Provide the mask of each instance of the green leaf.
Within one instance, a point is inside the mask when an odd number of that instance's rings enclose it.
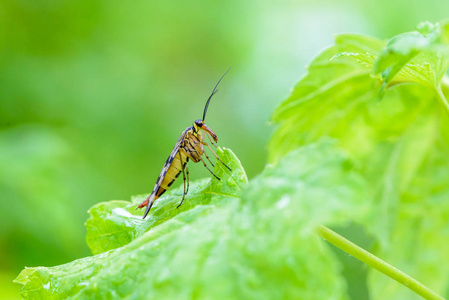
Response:
[[[416,83],[433,88],[437,88],[439,86],[441,79],[449,66],[449,45],[447,37],[449,33],[449,23],[438,24],[435,26],[427,23],[418,26],[420,32],[409,32],[398,35],[390,39],[385,47],[380,54],[375,64],[374,73],[382,73],[382,78],[384,82],[383,86],[390,86],[402,83]]]
[[[311,299],[346,299],[345,283],[339,274],[339,265],[332,252],[314,232],[314,228],[321,223],[337,225],[346,223],[348,219],[358,218],[366,214],[367,189],[365,183],[354,169],[353,162],[331,141],[326,140],[290,153],[276,166],[269,167],[245,188],[241,198],[229,195],[213,205],[198,205],[160,223],[122,247],[56,267],[26,268],[15,281],[24,285],[22,292],[24,298],[68,299],[83,298],[180,298],[195,298],[199,299],[226,298],[258,299],[262,298]],[[220,186],[214,186],[210,192],[221,195]],[[194,196],[189,202],[197,201]]]
[[[383,53],[383,42],[372,38],[350,35],[337,36],[335,45],[321,53],[310,65],[309,71],[296,86],[289,97],[275,111],[272,119],[278,126],[269,144],[269,160],[275,164],[290,151],[315,142],[326,136],[338,139],[342,148],[355,158],[359,169],[370,185],[374,200],[367,218],[361,219],[366,230],[379,241],[373,253],[426,283],[440,294],[448,288],[446,255],[448,248],[444,226],[448,213],[447,207],[439,204],[441,200],[434,200],[436,194],[445,195],[449,192],[449,155],[449,127],[447,115],[436,100],[434,91],[423,85],[401,85],[386,91],[384,101],[377,101],[379,86],[378,78],[372,75],[373,62]],[[441,77],[448,58],[444,51],[434,50],[430,45],[414,57],[401,69],[390,83],[405,76],[411,62],[421,59],[429,65],[436,79]],[[374,299],[410,299],[410,293],[395,283],[377,274],[371,276]],[[445,30],[438,38],[442,41],[447,35]],[[417,233],[411,235],[407,227],[414,228]],[[441,279],[435,281],[431,273],[438,274]],[[440,249],[435,249],[438,240]]]
[[[372,65],[368,63],[373,60],[373,56],[377,54],[384,46],[384,42],[378,39],[361,35],[349,34],[337,36],[333,47],[325,50],[312,61],[308,68],[308,72],[295,87],[290,97],[286,100],[274,111],[272,120],[276,122],[295,115],[298,107],[305,106],[317,99],[322,103],[330,102],[335,103],[341,99],[345,101],[353,94],[373,88],[373,83],[367,80],[372,72]],[[326,105],[320,110],[310,110],[309,113],[319,116],[324,115],[328,112]],[[349,59],[345,55],[354,55],[360,58],[359,60]]]
[[[279,125],[269,144],[269,158],[273,162],[297,147],[311,143],[326,135],[339,139],[342,146],[359,160],[363,173],[373,185],[375,193],[374,212],[369,228],[386,244],[399,205],[401,194],[406,193],[410,185],[410,181],[431,152],[437,150],[431,147],[442,128],[438,126],[440,121],[439,108],[431,90],[418,86],[403,86],[386,94],[383,102],[378,102],[376,80],[370,76],[370,70],[353,58],[355,53],[376,55],[376,51],[381,52],[382,42],[369,38],[342,35],[337,37],[335,46],[326,50],[311,63],[308,74],[297,85],[290,96],[274,111],[273,120]],[[369,47],[355,46],[366,41]],[[353,53],[349,56],[338,56],[342,53]]]
[[[144,201],[148,195],[134,196],[131,201],[113,201],[100,203],[92,207],[89,211],[90,217],[86,222],[87,236],[87,243],[93,254],[97,254],[123,246],[140,236],[148,230],[173,218],[184,212],[192,209],[200,205],[219,205],[231,197],[237,197],[241,189],[247,182],[247,178],[242,166],[233,152],[225,148],[224,150],[218,149],[217,153],[228,166],[233,170],[232,174],[220,163],[216,164],[214,172],[221,180],[213,179],[205,179],[190,183],[189,192],[186,196],[183,205],[177,208],[182,198],[183,190],[183,185],[175,189],[170,189],[156,202],[147,218],[143,221],[143,211],[136,211],[137,205]],[[182,220],[187,223],[193,220]]]
[[[448,143],[449,139],[447,130],[449,123],[446,119],[436,126],[441,126],[441,136],[438,132],[434,132],[433,142],[424,147],[431,147],[433,151],[427,151],[428,155],[422,164],[410,179],[407,190],[401,197],[401,208],[398,212],[395,226],[391,233],[391,238],[394,242],[387,248],[381,248],[376,251],[378,256],[383,258],[398,268],[406,272],[435,291],[447,296],[449,281],[447,270],[449,266],[449,232],[448,228],[449,210],[449,189],[447,184],[449,180],[448,161],[447,154],[449,150]],[[395,283],[376,272],[372,272],[368,282],[374,299],[420,299],[420,297],[400,288]],[[416,131],[415,150],[423,137]],[[407,156],[408,161],[413,161],[415,155],[412,147]]]
[[[272,218],[279,219],[275,216],[281,210],[286,210],[285,214],[281,214],[283,219],[288,215],[296,225],[303,229],[314,230],[319,224],[345,224],[349,222],[363,219],[366,215],[364,209],[369,208],[370,193],[362,178],[354,171],[355,165],[337,146],[337,142],[330,139],[322,139],[317,142],[288,153],[275,167],[268,166],[260,177],[256,178],[245,190],[243,200],[247,201],[252,211],[258,212],[264,210],[271,213],[267,222],[271,222]],[[257,219],[261,220],[263,216],[257,215]]]
[[[431,74],[431,68],[429,64],[419,65],[412,65],[406,66],[407,63],[430,45],[431,41],[427,38],[418,32],[411,32],[398,35],[389,40],[386,46],[375,63],[374,73],[382,73],[382,77],[385,85],[391,82],[394,77],[404,68],[407,68],[409,72],[409,81],[427,85],[433,85],[427,81]]]
[[[315,229],[322,224],[350,229],[353,224],[363,227],[376,243],[373,252],[440,293],[448,290],[448,264],[449,234],[447,230],[449,183],[449,120],[434,97],[446,101],[439,84],[447,66],[448,53],[446,48],[449,38],[446,24],[436,26],[426,23],[419,27],[420,32],[400,35],[386,43],[378,39],[359,35],[341,35],[336,38],[336,44],[323,52],[311,63],[309,71],[297,85],[290,96],[274,111],[273,120],[278,126],[269,145],[270,163],[260,175],[248,184],[242,167],[230,150],[219,151],[219,156],[235,170],[231,174],[218,164],[214,170],[223,180],[207,179],[193,182],[189,197],[180,209],[176,209],[182,194],[182,188],[172,190],[158,200],[148,219],[144,221],[134,209],[146,196],[134,197],[131,202],[113,201],[96,205],[90,210],[91,218],[86,222],[88,243],[94,255],[61,266],[26,268],[15,281],[23,285],[22,294],[24,298],[72,299],[87,298],[152,298],[333,299],[348,299],[340,263],[326,243],[315,235]],[[375,299],[414,299],[416,295],[387,278],[369,269],[370,298]],[[405,82],[419,85],[402,85],[386,91],[384,101],[377,101],[381,80],[390,87]],[[374,66],[382,72],[382,79],[373,72]]]

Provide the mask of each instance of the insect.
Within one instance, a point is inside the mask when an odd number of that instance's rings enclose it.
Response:
[[[187,164],[190,160],[196,163],[201,161],[203,164],[214,177],[220,180],[207,165],[203,158],[203,154],[213,167],[215,166],[211,161],[204,149],[204,145],[208,147],[219,162],[223,164],[229,171],[232,171],[217,155],[213,150],[208,143],[204,142],[205,135],[207,135],[211,144],[218,147],[214,144],[218,141],[217,136],[204,122],[210,101],[213,96],[217,91],[217,86],[230,69],[228,69],[220,79],[215,86],[205,105],[202,119],[196,120],[193,125],[186,128],[181,135],[164,165],[160,173],[152,192],[136,209],[146,207],[143,219],[147,216],[154,203],[175,181],[182,172],[184,183],[184,191],[182,199],[180,203],[177,207],[181,206],[189,189],[189,173]],[[214,142],[210,139],[212,138]]]

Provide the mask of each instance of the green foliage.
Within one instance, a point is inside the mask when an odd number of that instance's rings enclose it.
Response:
[[[292,93],[274,112],[273,120],[278,126],[269,146],[270,161],[276,162],[291,150],[318,140],[324,135],[339,139],[343,148],[356,158],[362,174],[371,183],[373,200],[370,216],[364,221],[367,231],[378,238],[379,243],[375,249],[375,253],[420,279],[427,279],[429,285],[437,291],[444,291],[448,285],[446,270],[449,263],[446,253],[449,249],[445,219],[449,213],[448,206],[440,200],[449,194],[449,155],[449,136],[446,99],[441,91],[441,78],[448,66],[447,23],[433,27],[428,26],[428,33],[417,33],[403,34],[393,38],[387,43],[380,40],[358,35],[342,35],[337,37],[335,45],[321,53],[310,65],[308,74],[297,84]],[[389,279],[375,272],[370,277],[371,293],[375,299],[409,299],[413,297]],[[379,79],[375,74],[381,70],[385,86],[397,88],[387,90],[382,101],[378,101]],[[414,83],[419,85],[396,85],[399,83]]]
[[[153,298],[184,299],[188,298],[297,299],[348,299],[347,281],[354,280],[342,271],[348,264],[333,252],[315,233],[317,226],[324,225],[351,230],[352,225],[375,243],[370,251],[441,293],[449,290],[448,258],[449,238],[447,223],[449,216],[449,155],[448,105],[444,94],[445,72],[449,64],[449,36],[447,23],[434,25],[426,23],[419,25],[419,32],[400,34],[386,42],[375,38],[351,34],[336,36],[335,45],[325,50],[313,60],[306,75],[298,83],[289,97],[275,110],[272,120],[278,125],[269,145],[269,163],[261,174],[248,183],[243,168],[235,155],[228,148],[217,153],[234,170],[230,173],[218,163],[214,169],[221,180],[205,179],[192,182],[191,190],[183,205],[176,209],[182,194],[182,187],[171,190],[157,201],[147,220],[141,220],[141,213],[133,210],[146,196],[135,196],[131,201],[114,201],[97,204],[90,211],[90,218],[86,223],[88,244],[94,256],[83,258],[61,266],[25,268],[15,281],[23,285],[22,294],[23,298]],[[418,296],[375,270],[368,269],[368,290],[372,299],[414,299]],[[379,102],[379,90],[385,93]]]
[[[218,2],[193,1],[179,2],[138,0],[129,5],[119,1],[97,0],[63,1],[30,1],[0,0],[0,113],[0,260],[0,299],[18,299],[20,290],[12,281],[25,266],[56,265],[89,255],[83,224],[86,220],[88,208],[99,202],[114,199],[129,199],[130,195],[145,193],[149,190],[181,132],[202,114],[205,101],[219,77],[230,65],[244,64],[254,46],[247,41],[255,35],[250,25],[260,14],[257,9],[248,14],[245,8],[254,5],[248,1]],[[243,118],[238,113],[246,103],[231,93],[239,83],[239,73],[250,70],[244,75],[254,79],[254,72],[247,68],[241,68],[223,82],[210,107],[207,124],[217,133],[221,145],[232,147],[246,163],[245,168],[250,177],[263,169],[265,161],[264,147],[269,136],[264,134],[262,126],[271,112],[268,108]],[[191,170],[193,179],[206,177],[208,172],[199,166]],[[239,130],[249,121],[256,130]],[[262,101],[278,99],[261,92],[264,97]],[[247,139],[257,136],[251,145],[244,145]],[[15,291],[15,298],[4,292],[9,290]],[[255,156],[262,159],[249,160],[244,158]]]
[[[374,73],[381,73],[384,82],[384,86],[403,83],[416,83],[438,89],[441,79],[449,66],[449,23],[445,23],[434,26],[429,23],[423,23],[418,26],[420,32],[411,32],[398,35],[389,40],[386,46],[381,52],[375,64]]]
[[[87,242],[92,253],[97,254],[123,246],[141,235],[149,229],[165,222],[179,215],[181,212],[188,211],[200,205],[205,206],[219,205],[230,198],[236,197],[241,188],[247,181],[246,175],[240,163],[232,152],[226,149],[224,152],[220,148],[217,154],[222,156],[225,161],[229,162],[229,165],[233,172],[230,176],[226,173],[227,169],[218,163],[214,172],[222,179],[220,181],[203,179],[190,184],[189,192],[186,196],[183,205],[177,208],[182,197],[183,189],[183,185],[174,190],[170,190],[164,197],[158,199],[147,218],[142,220],[143,211],[136,211],[136,206],[146,199],[146,195],[133,197],[131,203],[127,201],[113,201],[100,203],[92,207],[89,211],[91,217],[86,221],[87,237]],[[183,222],[188,223],[194,220],[189,218],[181,220]],[[202,209],[196,212],[202,213]],[[196,216],[193,212],[191,216]]]
[[[111,212],[103,219],[90,219],[88,223],[99,222],[103,235],[117,235],[116,239],[102,244],[102,248],[92,248],[98,253],[109,248],[116,249],[53,268],[26,268],[15,281],[25,285],[22,294],[25,298],[45,297],[58,299],[71,297],[78,298],[102,297],[175,298],[183,299],[193,297],[205,299],[218,296],[222,298],[236,297],[258,299],[262,297],[274,298],[345,299],[344,283],[338,274],[338,262],[312,230],[319,224],[342,224],[355,217],[366,214],[366,185],[353,169],[351,161],[330,141],[322,141],[316,144],[299,149],[286,156],[277,166],[268,168],[245,188],[241,198],[236,196],[242,185],[246,184],[246,177],[237,159],[229,149],[220,155],[234,170],[229,177],[219,165],[215,169],[222,180],[201,181],[196,183],[194,191],[186,201],[185,208],[176,211],[175,207],[180,197],[180,189],[171,191],[159,201],[149,221],[153,226],[148,230],[149,226],[135,214],[130,216],[135,205],[114,201],[110,205],[100,204],[91,209],[91,214],[105,209]],[[97,234],[90,228],[87,235]],[[106,221],[110,221],[109,226],[101,226]],[[123,230],[124,226],[136,230]]]

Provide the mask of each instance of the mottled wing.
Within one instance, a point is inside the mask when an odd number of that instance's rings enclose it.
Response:
[[[140,204],[139,207],[140,208],[146,205],[147,207],[143,218],[145,218],[149,212],[155,200],[161,196],[165,191],[168,187],[162,187],[164,180],[166,177],[167,173],[172,165],[172,164],[175,159],[177,163],[178,161],[177,156],[180,148],[186,136],[188,129],[186,129],[181,135],[169,156],[166,161],[159,175],[152,192],[145,201]],[[181,159],[178,160],[182,163]],[[171,184],[174,180],[170,181]]]

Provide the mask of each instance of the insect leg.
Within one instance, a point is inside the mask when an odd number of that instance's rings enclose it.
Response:
[[[216,179],[221,180],[221,179],[212,172],[201,157],[199,157],[204,166],[208,169],[208,170]]]
[[[186,181],[185,168],[186,164],[184,164],[182,168],[183,177],[184,183],[184,191],[182,199],[180,203],[177,207],[178,208],[182,205],[185,198],[186,193],[187,195],[186,185]]]
[[[203,164],[209,171],[212,175],[219,180],[222,180],[212,172],[209,168],[204,161],[200,155],[199,158]],[[201,150],[199,146],[196,144],[191,143],[189,142],[190,145],[194,148],[197,153],[205,153],[205,152]],[[202,144],[205,142],[200,141],[201,144],[202,142]]]
[[[211,151],[213,153],[217,160],[221,162],[228,170],[232,172],[232,169],[223,162],[213,150],[210,146],[210,145],[204,142],[202,142],[202,144],[207,146]]]
[[[215,167],[215,164],[211,161],[209,157],[205,151],[202,151],[203,154],[204,152],[204,154],[209,162],[210,162],[213,167]],[[204,135],[201,136],[201,139],[200,139],[195,135],[194,135],[197,140],[203,145],[204,145]],[[197,151],[198,151],[198,148],[194,146]]]
[[[209,157],[205,151],[203,151],[204,154],[213,167],[215,167],[215,166],[214,162],[213,164]],[[202,145],[204,142],[204,135],[202,135],[201,140],[199,140]],[[208,134],[207,136],[209,137],[209,141],[210,139],[210,138]]]
[[[211,144],[217,148],[219,148],[217,146],[212,140],[209,134],[207,134],[207,136]]]
[[[185,166],[186,173],[187,177],[186,175],[187,181],[187,189],[186,193],[188,193],[189,189],[189,172],[187,164]]]
[[[203,152],[207,159],[211,164],[214,168],[215,167],[214,162],[213,164],[209,157],[205,151],[203,151]]]

